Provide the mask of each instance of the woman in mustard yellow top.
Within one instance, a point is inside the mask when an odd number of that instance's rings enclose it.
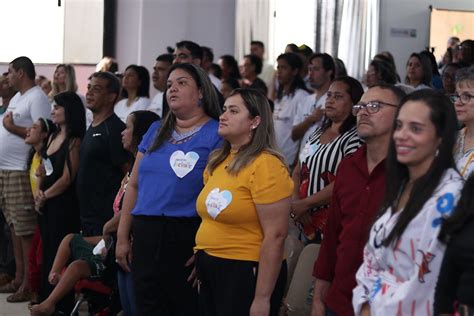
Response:
[[[223,147],[213,152],[210,156],[204,175],[205,185],[197,200],[197,209],[202,221],[196,236],[196,268],[199,290],[200,315],[230,316],[235,315],[277,315],[282,300],[284,287],[286,282],[286,263],[284,259],[284,242],[287,235],[290,201],[293,185],[283,158],[275,149],[274,131],[270,107],[264,95],[252,89],[237,89],[227,99],[220,117],[218,133],[225,139]]]

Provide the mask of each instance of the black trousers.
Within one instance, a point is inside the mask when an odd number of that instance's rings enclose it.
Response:
[[[249,315],[250,308],[254,298],[258,273],[258,262],[235,260],[220,258],[208,255],[203,251],[199,251],[196,255],[196,265],[199,282],[199,307],[201,316],[242,316]],[[282,303],[287,276],[287,268],[286,261],[282,261],[280,272],[271,297],[271,303],[270,316],[277,316]]]
[[[12,276],[16,275],[15,274],[15,261],[13,253],[13,248],[12,244],[10,228],[6,222],[5,218],[1,209],[0,210],[0,273],[6,273]]]
[[[193,254],[193,248],[195,244],[195,236],[200,223],[200,218],[178,218],[159,216],[134,216],[132,224],[133,243],[132,248],[132,268],[136,302],[137,315],[144,316],[183,316],[198,315],[198,303],[197,290],[186,280],[194,267],[185,267],[185,263]]]
[[[78,233],[80,225],[78,213],[63,208],[55,207],[43,207],[43,215],[39,215],[39,224],[42,242],[43,244],[43,262],[41,268],[41,281],[40,298],[42,302],[44,300],[50,295],[54,288],[48,281],[48,277],[54,261],[57,251],[62,240],[65,236],[71,233]],[[63,312],[65,315],[70,313],[74,305],[74,292],[70,291],[56,306],[56,313]]]

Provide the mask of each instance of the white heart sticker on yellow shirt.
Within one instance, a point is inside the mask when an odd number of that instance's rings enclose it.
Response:
[[[206,199],[206,205],[208,213],[211,217],[215,220],[218,215],[231,203],[232,199],[232,193],[227,190],[220,191],[219,188],[215,188],[210,191]]]
[[[186,175],[193,170],[196,164],[199,159],[199,155],[195,152],[191,151],[185,154],[179,150],[174,152],[170,157],[170,165],[173,170],[178,177],[182,178]]]

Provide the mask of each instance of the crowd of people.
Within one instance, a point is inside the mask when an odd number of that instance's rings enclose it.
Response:
[[[474,213],[474,41],[450,38],[442,61],[438,65],[432,51],[413,52],[406,63],[406,78],[401,82],[393,57],[388,51],[375,55],[361,81],[347,75],[343,61],[324,53],[314,52],[306,45],[289,44],[273,66],[265,62],[265,45],[259,41],[251,42],[251,51],[239,61],[232,55],[222,55],[215,64],[212,49],[190,41],[177,42],[173,52],[158,55],[151,73],[141,65],[128,65],[122,75],[115,60],[105,57],[90,76],[86,96],[79,95],[73,64],[57,64],[52,81],[36,75],[35,66],[27,56],[14,59],[0,79],[0,209],[8,234],[2,231],[0,255],[0,293],[10,293],[7,302],[29,302],[32,315],[69,315],[74,304],[74,284],[83,279],[99,280],[117,290],[124,315],[280,315],[285,312],[285,291],[289,278],[284,242],[291,233],[304,244],[321,244],[312,275],[315,279],[310,295],[312,316],[381,315],[471,315],[474,311],[472,246]],[[150,82],[158,93],[150,99]],[[9,246],[14,260],[7,261]]]

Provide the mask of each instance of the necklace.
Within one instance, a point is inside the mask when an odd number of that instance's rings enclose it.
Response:
[[[467,170],[470,164],[474,158],[474,149],[470,148],[467,150],[464,149],[465,145],[465,139],[467,135],[467,128],[464,128],[460,133],[460,141],[459,145],[458,154],[461,160],[463,155],[471,150],[473,151],[469,154],[469,155],[461,171],[460,170],[461,176],[463,176],[464,177]]]
[[[174,129],[171,136],[175,141],[180,142],[192,136],[198,132],[202,127],[204,125],[199,125],[191,130],[181,133]]]
[[[467,169],[474,158],[474,151],[472,152],[471,152],[462,170],[461,171],[461,175],[464,177],[467,170]]]

